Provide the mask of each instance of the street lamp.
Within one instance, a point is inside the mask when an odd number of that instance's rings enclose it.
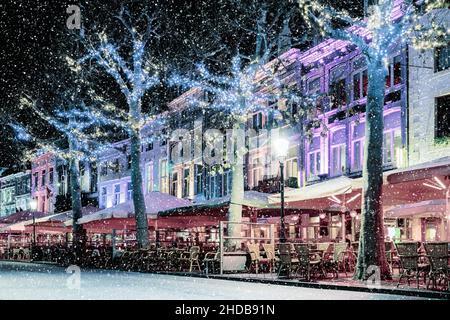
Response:
[[[30,207],[32,212],[33,218],[33,237],[31,253],[31,258],[33,261],[34,257],[34,249],[36,245],[36,231],[35,216],[35,212],[37,208],[37,201],[36,199],[32,199],[30,202]]]
[[[274,146],[275,152],[277,157],[279,161],[280,169],[280,192],[281,200],[280,223],[280,242],[285,244],[286,240],[285,232],[284,209],[284,189],[285,185],[284,176],[284,162],[286,159],[289,147],[289,143],[287,140],[280,138],[275,141]]]

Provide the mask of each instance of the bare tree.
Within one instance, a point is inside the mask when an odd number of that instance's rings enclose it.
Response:
[[[115,126],[124,127],[123,121],[120,117],[124,115],[115,113],[115,119],[110,115],[106,115],[104,110],[109,108],[102,105],[102,110],[86,106],[83,101],[70,95],[61,98],[61,102],[53,105],[51,115],[45,111],[43,104],[26,95],[21,98],[19,108],[38,116],[59,133],[68,143],[68,148],[62,148],[61,138],[53,139],[42,139],[35,135],[31,134],[29,129],[16,122],[11,125],[16,133],[16,139],[22,142],[30,142],[34,144],[35,148],[41,152],[49,152],[68,163],[70,175],[70,188],[73,225],[72,223],[73,247],[77,264],[81,262],[81,251],[85,244],[82,225],[77,222],[82,216],[82,211],[80,177],[79,169],[81,161],[90,161],[100,152],[109,146],[101,142],[110,132],[100,129]],[[33,157],[33,150],[25,157],[25,161]]]
[[[97,39],[83,39],[86,55],[77,61],[82,64],[88,61],[93,61],[116,82],[126,99],[128,107],[128,133],[130,137],[131,151],[131,181],[133,189],[133,199],[137,231],[137,241],[140,248],[148,247],[148,225],[142,185],[142,175],[140,165],[141,149],[141,129],[147,120],[142,111],[142,100],[147,91],[159,83],[158,77],[159,73],[158,68],[155,64],[148,48],[151,41],[160,37],[157,33],[157,14],[150,15],[145,9],[135,21],[127,8],[122,7],[116,18],[121,22],[129,36],[129,43],[127,40],[109,39],[104,32],[96,35]],[[139,31],[138,25],[142,26]],[[129,54],[124,53],[128,50]]]

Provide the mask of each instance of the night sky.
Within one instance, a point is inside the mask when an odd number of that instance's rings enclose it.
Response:
[[[260,3],[269,3],[269,21],[275,17],[277,12],[285,13],[295,7],[295,1],[259,1],[251,0],[188,1],[170,0],[146,1],[64,1],[8,0],[0,4],[1,15],[0,20],[1,39],[0,52],[0,92],[1,96],[0,115],[0,167],[15,171],[23,169],[29,164],[22,162],[22,151],[33,146],[22,144],[16,141],[8,123],[15,121],[26,125],[33,134],[41,138],[56,137],[55,131],[29,112],[18,109],[19,98],[25,93],[42,102],[51,113],[55,99],[55,95],[62,94],[72,87],[76,77],[67,67],[65,56],[76,57],[79,52],[76,32],[67,29],[66,22],[67,17],[66,8],[73,3],[81,7],[82,24],[88,34],[95,34],[96,30],[104,30],[114,38],[123,36],[123,28],[114,16],[124,3],[136,14],[145,9],[149,12],[158,12],[161,36],[159,40],[151,43],[149,49],[157,62],[166,66],[167,73],[173,70],[188,72],[195,62],[203,61],[206,54],[222,47],[226,48],[204,61],[210,66],[219,70],[226,70],[231,56],[235,53],[238,46],[242,53],[252,54],[254,48],[255,36],[250,30],[254,29]],[[114,81],[93,70],[89,70],[89,79],[95,88],[118,106],[125,106],[124,100]],[[177,88],[168,88],[163,84],[147,93],[143,106],[154,105],[158,111],[163,110],[166,103],[182,92]],[[301,26],[301,17],[294,15],[291,24],[291,32],[300,38],[304,32]]]

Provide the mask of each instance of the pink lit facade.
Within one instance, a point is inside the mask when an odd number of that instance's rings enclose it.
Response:
[[[31,195],[32,199],[37,201],[37,206],[36,211],[48,213],[54,213],[57,190],[56,168],[57,164],[56,157],[51,153],[45,153],[33,159],[32,163],[31,178]]]

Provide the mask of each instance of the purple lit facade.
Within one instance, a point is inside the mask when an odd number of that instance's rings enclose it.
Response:
[[[365,126],[365,109],[368,80],[368,73],[364,58],[357,49],[351,47],[343,41],[328,40],[302,53],[297,49],[291,49],[280,57],[286,66],[285,74],[280,77],[289,85],[300,87],[304,95],[324,94],[314,119],[319,121],[305,120],[301,125],[281,127],[280,134],[288,139],[290,148],[287,159],[285,177],[297,179],[297,188],[344,175],[355,178],[362,175]],[[389,74],[386,80],[386,91],[384,111],[384,148],[383,153],[385,170],[403,167],[406,163],[406,100],[406,50],[399,47],[391,57],[389,64]],[[249,138],[249,148],[247,178],[247,184],[250,189],[259,190],[258,185],[263,181],[277,176],[279,171],[278,164],[272,153],[270,141],[274,139],[273,134],[266,131],[257,131],[263,128],[268,128],[269,112],[260,111],[249,115],[247,128],[256,130],[258,134]],[[271,104],[267,108],[286,109],[285,103],[279,101]],[[295,113],[296,109],[289,112]],[[318,128],[313,126],[319,124]],[[260,159],[271,159],[265,161]]]
[[[303,178],[302,185],[306,185],[313,182],[342,175],[354,177],[361,175],[363,160],[365,120],[365,108],[367,92],[368,75],[364,57],[356,50],[349,52],[336,41],[337,49],[333,50],[317,48],[320,50],[329,50],[327,55],[320,55],[317,62],[307,57],[301,59],[307,62],[302,64],[302,89],[305,94],[323,93],[327,96],[320,105],[321,113],[318,117],[321,125],[317,127],[306,121],[306,127],[311,126],[309,134],[305,134],[302,141],[304,148],[299,157],[304,162],[299,164],[302,169]],[[389,64],[389,74],[386,80],[386,91],[384,111],[384,144],[383,157],[386,170],[405,166],[406,134],[406,87],[405,83],[406,75],[405,50],[400,47],[391,57]]]

